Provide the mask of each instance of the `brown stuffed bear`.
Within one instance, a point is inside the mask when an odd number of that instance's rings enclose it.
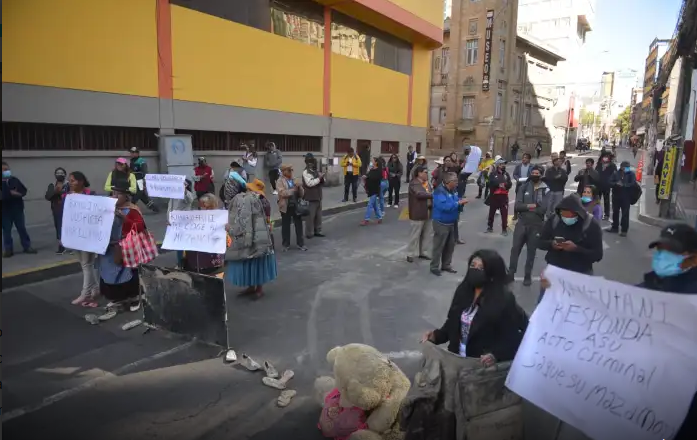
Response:
[[[367,429],[358,429],[349,436],[349,440],[401,440],[405,434],[400,430],[398,419],[402,403],[411,386],[410,381],[395,364],[375,348],[362,344],[349,344],[331,349],[327,355],[327,360],[333,368],[334,377],[320,377],[315,382],[316,399],[323,405],[327,394],[337,388],[340,394],[340,406],[344,408],[358,407],[367,413]]]

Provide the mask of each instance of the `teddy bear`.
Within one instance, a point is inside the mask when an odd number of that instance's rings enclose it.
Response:
[[[339,393],[339,406],[344,409],[356,409],[365,413],[365,422],[360,421],[355,430],[348,436],[348,440],[402,440],[404,435],[400,428],[398,419],[402,404],[411,386],[410,381],[397,365],[376,349],[368,345],[354,343],[334,348],[327,353],[327,360],[333,369],[334,378],[324,376],[315,380],[316,399],[324,406],[327,398]],[[324,428],[320,417],[320,429]]]

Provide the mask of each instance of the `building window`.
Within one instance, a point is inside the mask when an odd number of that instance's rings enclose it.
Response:
[[[475,118],[475,97],[463,97],[462,112],[462,118],[470,120]]]
[[[466,53],[465,55],[466,65],[473,65],[477,64],[478,60],[478,39],[474,39],[470,40],[467,40],[466,45]]]
[[[170,0],[171,4],[241,24],[269,32],[271,31],[271,9],[269,6],[269,0],[224,1],[210,0]],[[293,0],[289,0],[284,3],[299,3]],[[307,0],[305,3],[312,3]]]
[[[442,57],[442,61],[441,72],[447,74],[449,71],[449,48],[442,48],[441,51]]]
[[[499,57],[499,64],[501,72],[504,72],[505,68],[505,61],[506,53],[505,40],[501,40],[500,42]]]
[[[446,109],[442,108],[440,110],[439,124],[444,124],[446,120]]]
[[[511,120],[514,124],[517,120],[518,113],[519,103],[518,101],[514,101],[511,107],[511,114],[510,112]]]
[[[351,147],[351,139],[341,139],[337,138],[336,140],[335,138],[334,152],[337,153],[341,153],[345,154],[348,153]]]
[[[332,41],[332,52],[352,58],[357,59],[386,68],[409,75],[411,74],[412,60],[412,47],[409,43],[336,11],[332,11],[331,37]]]
[[[531,105],[526,105],[524,110],[523,119],[523,126],[527,127],[530,123]]]
[[[503,96],[502,92],[499,92],[496,97],[494,118],[496,119],[500,119],[501,117],[502,104],[503,100]]]
[[[521,81],[523,80],[523,60],[522,56],[517,56],[516,61],[515,70],[517,77],[518,80]]]
[[[306,0],[271,0],[271,32],[281,36],[321,48],[324,44],[324,16],[323,7],[317,3]]]
[[[417,142],[416,144],[415,151],[418,155],[419,154],[421,153],[421,142]]]
[[[399,142],[393,141],[382,141],[381,144],[381,154],[398,154],[399,152]]]
[[[470,19],[469,21],[469,25],[468,29],[469,35],[476,35],[478,31],[478,20],[476,19]]]
[[[436,72],[439,72],[441,68],[441,57],[437,56],[435,57],[434,58],[434,65],[433,67]]]

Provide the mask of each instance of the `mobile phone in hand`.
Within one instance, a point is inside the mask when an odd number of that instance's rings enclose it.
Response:
[[[554,242],[558,243],[562,243],[566,241],[567,240],[563,237],[554,237]]]

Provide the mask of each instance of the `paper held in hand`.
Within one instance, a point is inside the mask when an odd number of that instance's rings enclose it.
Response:
[[[150,197],[177,199],[184,199],[185,183],[186,176],[182,175],[158,174],[147,174],[145,177],[145,181],[147,192]]]
[[[227,234],[225,227],[228,221],[228,210],[202,210],[200,211],[171,211],[169,219],[170,225],[168,225],[162,247],[163,249],[174,250],[195,251],[222,254],[226,253],[227,241]]]
[[[544,272],[551,285],[533,314],[506,381],[509,389],[595,440],[631,439],[636,440],[672,439],[682,424],[697,386],[697,297],[646,290],[596,277],[588,276],[549,266]]]
[[[112,226],[114,222],[116,198],[79,194],[68,194],[64,200],[61,233],[61,242],[64,247],[69,249],[96,253],[101,255],[105,254],[108,245],[110,241]]]

